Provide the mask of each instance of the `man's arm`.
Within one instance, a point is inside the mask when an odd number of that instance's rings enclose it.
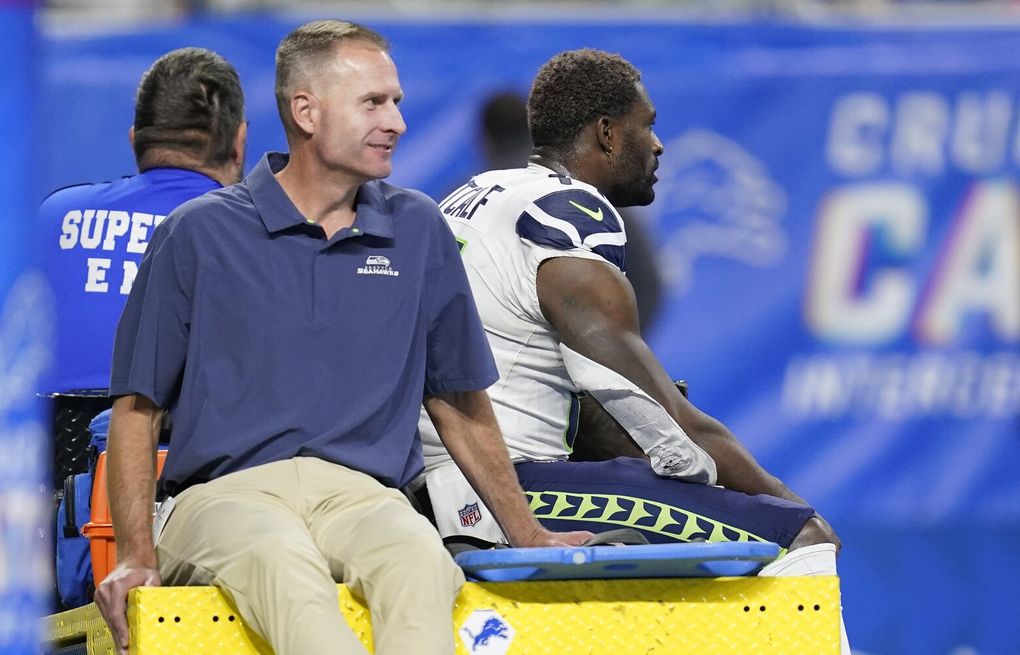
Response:
[[[778,479],[764,470],[747,450],[722,423],[699,410],[684,398],[640,334],[633,291],[625,276],[615,267],[594,260],[562,257],[545,261],[538,270],[537,287],[541,310],[559,333],[561,341],[571,349],[627,378],[659,403],[690,437],[715,460],[718,471],[718,482],[725,487],[751,494],[764,493],[800,502],[804,502]]]
[[[157,586],[161,584],[157,560],[151,535],[155,488],[156,453],[163,411],[143,395],[126,395],[114,400],[107,449],[107,488],[117,547],[117,565],[95,591],[95,601],[112,632],[120,653],[127,653],[128,629],[126,617],[127,596],[130,589],[140,586]]]
[[[580,397],[577,433],[570,456],[570,461],[605,461],[620,456],[640,458],[650,461],[649,457],[601,404],[588,394]]]
[[[591,532],[581,531],[560,533],[547,530],[541,526],[530,510],[510,460],[485,390],[440,394],[425,397],[423,404],[452,458],[494,516],[513,546],[579,546],[592,536]]]

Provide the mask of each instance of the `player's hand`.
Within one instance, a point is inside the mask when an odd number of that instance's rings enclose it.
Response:
[[[95,601],[113,636],[114,643],[120,655],[126,655],[128,651],[129,635],[126,613],[128,591],[136,587],[143,586],[160,586],[162,582],[157,568],[139,563],[131,558],[127,558],[117,564],[95,591]]]
[[[555,532],[539,527],[530,533],[522,541],[512,543],[517,547],[573,547],[580,546],[593,537],[593,533],[586,531]]]

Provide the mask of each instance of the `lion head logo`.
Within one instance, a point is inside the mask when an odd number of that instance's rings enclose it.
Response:
[[[667,235],[660,252],[660,260],[667,278],[676,292],[685,293],[692,285],[696,259],[711,256],[732,259],[756,267],[772,266],[782,259],[788,248],[788,239],[780,224],[786,209],[785,193],[769,176],[765,166],[733,141],[708,130],[690,130],[666,144],[652,216],[661,234]]]

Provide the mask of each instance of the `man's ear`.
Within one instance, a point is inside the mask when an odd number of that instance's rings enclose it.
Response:
[[[129,141],[133,151],[134,146],[135,136],[135,130],[133,124],[129,129]]]
[[[232,163],[243,165],[245,155],[248,125],[248,121],[242,121],[239,125],[234,142],[231,157]]]
[[[291,116],[294,123],[301,131],[307,134],[313,134],[317,125],[319,113],[318,106],[318,99],[308,91],[299,91],[292,96],[290,103]]]
[[[601,116],[596,123],[596,135],[600,148],[608,155],[612,155],[614,148],[614,132],[612,122],[610,118],[606,116]]]

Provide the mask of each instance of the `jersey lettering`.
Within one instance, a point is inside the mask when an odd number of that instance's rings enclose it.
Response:
[[[134,212],[87,209],[68,211],[63,218],[59,244],[61,249],[66,250],[78,247],[87,250],[94,250],[98,248],[108,251],[116,250],[119,240],[127,235],[126,252],[143,254],[149,239],[150,229],[160,224],[167,217],[141,212]]]
[[[503,192],[504,188],[499,185],[494,185],[486,187],[481,187],[472,179],[444,200],[440,205],[440,209],[446,216],[470,220],[479,207],[485,205],[492,194]]]
[[[82,289],[89,293],[108,293],[114,290],[123,296],[128,294],[138,270],[138,258],[146,251],[152,229],[167,217],[143,212],[130,212],[118,210],[77,209],[68,211],[63,217],[58,243],[61,250],[79,249],[89,251],[119,252],[133,257],[119,261],[120,278],[111,290],[108,274],[113,267],[113,259],[109,257],[88,257]]]

